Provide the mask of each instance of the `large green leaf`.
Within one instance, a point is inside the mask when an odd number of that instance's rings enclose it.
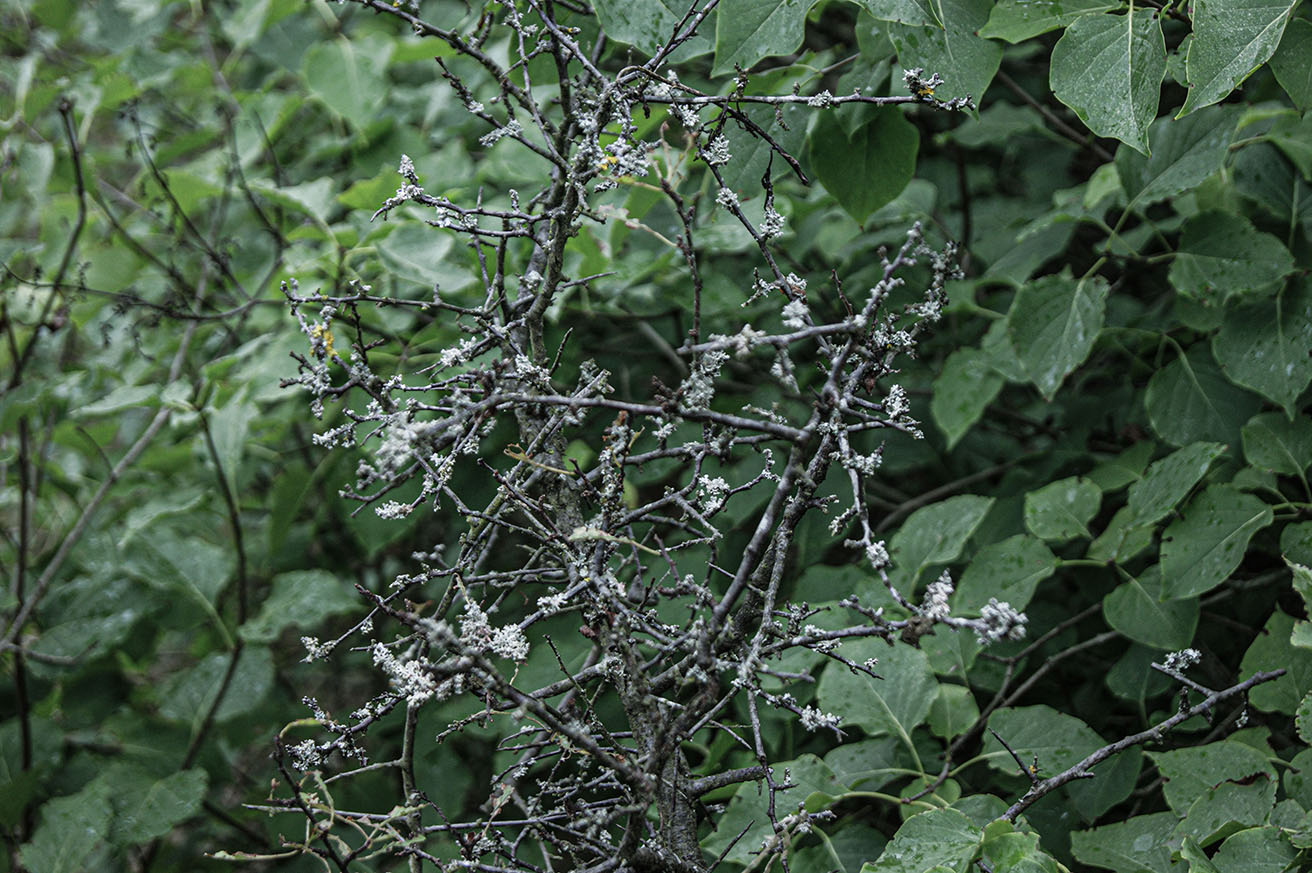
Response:
[[[1298,0],[1195,0],[1192,10],[1193,39],[1188,50],[1186,69],[1189,92],[1178,116],[1183,116],[1222,100],[1256,69],[1270,58],[1280,43],[1289,15]]]
[[[1179,357],[1158,371],[1150,378],[1145,395],[1145,404],[1151,426],[1166,442],[1180,446],[1200,440],[1213,441],[1238,446],[1241,426],[1258,410],[1259,402],[1256,396],[1235,386],[1226,379],[1204,348],[1196,346],[1185,356]]]
[[[1161,812],[1147,815],[1140,815],[1085,831],[1071,833],[1071,850],[1076,859],[1087,865],[1113,870],[1119,873],[1140,873],[1145,870],[1154,873],[1170,873],[1176,868],[1171,859],[1173,849],[1170,843],[1179,820],[1175,813]]]
[[[741,865],[749,864],[760,849],[763,840],[772,834],[769,812],[772,800],[770,792],[757,782],[747,781],[738,788],[726,811],[717,820],[715,830],[702,841],[702,848],[715,856],[729,848],[724,860]],[[814,755],[806,754],[795,760],[773,764],[774,778],[782,783],[785,768],[789,774],[788,784],[794,786],[775,793],[773,801],[780,816],[793,812],[812,794],[835,796],[841,794],[844,789],[827,765]]]
[[[860,873],[920,873],[939,868],[956,870],[968,862],[975,854],[982,837],[982,830],[956,809],[945,808],[933,810],[915,815],[904,822],[877,861],[864,863]]]
[[[895,107],[882,107],[873,112],[870,120],[849,135],[831,112],[821,117],[810,137],[810,158],[816,177],[858,223],[863,223],[872,213],[898,196],[914,175],[919,141],[918,131]]]
[[[796,50],[801,43],[804,32],[806,15],[814,0],[723,0],[718,7],[715,50],[715,73],[721,75],[732,72],[735,66],[748,70],[764,57],[787,54]]]
[[[111,820],[110,787],[101,781],[94,781],[76,794],[55,798],[41,806],[40,821],[30,842],[23,844],[20,854],[22,866],[31,873],[80,873],[87,869],[84,863],[99,843],[107,837]]]
[[[951,353],[945,361],[942,370],[934,382],[930,404],[931,415],[947,437],[947,445],[950,450],[978,419],[1002,387],[1004,380],[993,368],[985,354],[977,348],[962,348]]]
[[[1159,599],[1157,590],[1160,586],[1155,577],[1161,577],[1158,569],[1155,565],[1138,578],[1129,577],[1103,599],[1103,612],[1108,625],[1132,640],[1154,648],[1175,650],[1184,648],[1192,643],[1199,616],[1199,603],[1196,597],[1165,601]]]
[[[341,39],[317,42],[306,51],[302,63],[304,80],[309,89],[327,106],[359,129],[379,119],[378,102],[386,92],[385,68],[392,49],[392,41],[384,39]]]
[[[1302,18],[1296,18],[1289,21],[1277,50],[1270,60],[1271,70],[1298,110],[1305,113],[1312,105],[1312,22]]]
[[[1229,836],[1212,857],[1212,862],[1221,873],[1282,873],[1295,868],[1299,853],[1292,846],[1288,837],[1280,828],[1269,825],[1242,830]]]
[[[1312,651],[1292,645],[1290,638],[1296,621],[1277,607],[1245,653],[1240,665],[1239,674],[1246,678],[1256,671],[1285,670],[1285,675],[1255,687],[1249,693],[1249,702],[1260,710],[1294,715],[1303,698],[1312,688]]]
[[[1312,462],[1312,420],[1302,416],[1291,421],[1280,413],[1264,413],[1256,416],[1247,423],[1242,432],[1245,458],[1254,466],[1281,474],[1301,477]]]
[[[1152,124],[1149,132],[1150,158],[1125,146],[1117,150],[1115,161],[1119,176],[1132,205],[1141,209],[1159,201],[1173,197],[1197,185],[1221,167],[1233,136],[1235,115],[1227,108],[1178,120],[1162,117]]]
[[[1265,755],[1254,747],[1235,740],[1223,740],[1205,745],[1165,751],[1148,751],[1148,755],[1165,779],[1163,790],[1167,803],[1179,814],[1184,815],[1197,799],[1219,784],[1227,780],[1240,781],[1260,773],[1273,781],[1276,775]]]
[[[164,835],[179,823],[194,815],[199,809],[208,784],[207,773],[201,769],[182,770],[160,779],[138,769],[123,767],[106,774],[113,787],[115,814],[112,835],[113,841],[121,845],[133,845]]]
[[[1002,47],[997,43],[980,37],[977,32],[986,24],[992,4],[991,0],[932,0],[939,8],[944,26],[912,26],[894,23],[889,25],[888,34],[898,54],[898,62],[903,69],[921,68],[927,74],[939,72],[946,81],[934,92],[938,99],[950,99],[970,96],[979,104],[1001,61]]]
[[[1171,524],[1163,534],[1161,553],[1162,583],[1161,598],[1176,599],[1204,593],[1224,582],[1242,561],[1249,542],[1254,533],[1272,523],[1273,513],[1270,505],[1249,494],[1240,492],[1228,485],[1211,485],[1186,505],[1181,518]]]
[[[156,690],[160,715],[169,720],[190,724],[194,729],[206,715],[219,694],[224,694],[215,713],[215,720],[222,722],[247,713],[259,705],[272,687],[274,679],[272,658],[268,648],[261,646],[247,646],[240,654],[230,679],[225,685],[233,655],[216,651],[188,669],[176,672]]]
[[[942,26],[940,14],[935,5],[939,0],[856,0],[874,19],[916,26]]]
[[[594,7],[599,21],[607,37],[633,46],[651,55],[674,36],[675,28],[689,10],[689,4],[680,0],[596,0]]]
[[[1086,359],[1103,324],[1108,285],[1101,277],[1076,280],[1066,274],[1047,276],[1022,286],[1014,298],[1007,318],[1007,336],[1028,377],[1050,401],[1065,378]]]
[[[1103,0],[999,0],[991,11],[987,24],[979,31],[982,37],[1001,39],[1011,43],[1018,43],[1037,35],[1066,26],[1085,16],[1120,8],[1120,4]]]
[[[912,731],[926,719],[935,696],[937,683],[925,653],[908,645],[889,646],[880,639],[863,639],[844,643],[839,651],[846,659],[861,664],[869,658],[877,658],[875,671],[881,678],[873,678],[864,673],[853,671],[842,663],[830,663],[825,669],[818,686],[817,696],[821,709],[841,717],[844,724],[857,724],[871,736],[886,733],[908,743]]]
[[[908,517],[890,543],[892,570],[898,583],[909,589],[903,594],[908,594],[923,570],[931,565],[948,563],[957,559],[965,543],[993,504],[993,499],[970,495],[962,495],[920,508]]]
[[[1212,211],[1193,216],[1185,223],[1180,246],[1169,272],[1170,282],[1177,292],[1209,304],[1222,303],[1232,298],[1263,289],[1293,271],[1294,261],[1288,250],[1276,237],[1256,230],[1242,215]]]
[[[1061,542],[1078,537],[1091,537],[1087,524],[1097,512],[1101,501],[1101,491],[1094,483],[1084,477],[1069,477],[1049,484],[1026,494],[1024,508],[1025,524],[1027,529],[1036,536],[1052,542]]]
[[[273,579],[271,592],[263,604],[259,614],[240,628],[239,635],[249,642],[271,642],[288,627],[314,628],[327,617],[349,611],[359,605],[359,600],[352,588],[325,570],[306,570],[283,573]]]
[[[1057,559],[1041,539],[1026,534],[1019,534],[979,550],[962,574],[952,600],[953,610],[974,614],[992,598],[1008,603],[1014,608],[1022,610],[1028,605],[1038,584],[1056,571]]]
[[[1105,744],[1102,739],[1082,720],[1045,705],[998,709],[988,719],[989,732],[984,737],[983,754],[992,768],[1020,776],[1017,763],[994,735],[1000,736],[1020,758],[1026,767],[1030,767],[1037,755],[1040,777],[1052,776],[1072,766]]]
[[[1199,442],[1184,447],[1152,463],[1141,480],[1130,486],[1127,504],[1137,522],[1146,524],[1155,522],[1165,517],[1205,475],[1212,462],[1225,452],[1225,446],[1218,443]]]
[[[1096,135],[1118,139],[1145,155],[1149,154],[1148,129],[1156,116],[1162,81],[1166,72],[1166,52],[1161,27],[1155,11],[1132,5],[1125,14],[1086,15],[1073,21],[1053,49],[1050,70],[1051,88],[1055,96],[1070,108]]]
[[[1283,408],[1288,416],[1294,416],[1296,400],[1312,380],[1312,282],[1303,277],[1272,299],[1252,302],[1229,311],[1212,342],[1213,353],[1227,376],[1235,382],[1258,392]]]

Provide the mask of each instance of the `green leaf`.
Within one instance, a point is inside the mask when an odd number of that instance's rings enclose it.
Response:
[[[260,413],[256,404],[246,401],[246,387],[244,386],[220,409],[213,411],[209,418],[209,429],[223,477],[233,495],[239,494],[239,480],[242,459],[247,445],[250,426]]]
[[[271,592],[261,608],[260,614],[240,628],[239,635],[249,642],[272,642],[285,628],[294,627],[312,629],[328,617],[350,611],[360,604],[352,588],[325,570],[306,570],[283,573],[273,579]]]
[[[1181,518],[1172,523],[1163,534],[1161,556],[1163,599],[1177,599],[1203,593],[1223,583],[1242,561],[1253,533],[1271,524],[1274,515],[1271,506],[1249,494],[1242,493],[1227,485],[1211,485],[1186,506]]]
[[[1170,842],[1178,821],[1177,816],[1169,811],[1145,815],[1134,816],[1122,821],[1084,831],[1071,833],[1071,850],[1076,859],[1084,864],[1112,870],[1122,873],[1140,873],[1145,870],[1155,873],[1170,873],[1174,866],[1171,860],[1172,849]]]
[[[1298,854],[1279,828],[1268,825],[1243,830],[1229,836],[1211,859],[1213,863],[1221,873],[1280,873],[1294,869]]]
[[[873,657],[879,661],[874,670],[882,678],[876,679],[862,672],[854,672],[842,663],[830,663],[822,673],[817,692],[820,709],[842,717],[844,724],[857,724],[871,736],[886,733],[909,744],[911,731],[926,720],[938,686],[925,653],[908,645],[889,646],[880,639],[864,639],[845,642],[838,651],[849,660],[860,664]]]
[[[1009,873],[1057,873],[1061,869],[1056,860],[1039,848],[1039,835],[1032,833],[1006,833],[987,839],[982,848],[984,858],[988,860],[993,870]]]
[[[1264,413],[1253,417],[1243,429],[1243,442],[1245,458],[1253,465],[1279,474],[1302,477],[1312,460],[1312,420],[1300,416],[1292,421],[1278,413]]]
[[[759,783],[748,781],[739,786],[726,811],[718,819],[715,830],[700,843],[704,851],[717,856],[733,843],[725,858],[728,862],[741,865],[749,864],[760,849],[764,838],[772,834],[769,814],[771,795]],[[771,764],[777,779],[781,781],[785,767],[789,772],[792,787],[776,793],[774,801],[778,809],[788,808],[793,811],[810,795],[817,793],[833,796],[843,793],[844,789],[827,765],[814,755],[806,754],[793,761]]]
[[[1277,146],[1267,142],[1257,142],[1243,148],[1233,162],[1232,175],[1235,187],[1243,196],[1254,201],[1277,219],[1282,227],[1302,227],[1305,231],[1312,223],[1312,199],[1307,181],[1297,171],[1294,165]]]
[[[1121,4],[1102,0],[1012,0],[1000,0],[992,9],[986,26],[979,32],[981,37],[1001,39],[1014,44],[1039,35],[1071,24],[1084,16],[1119,9]]]
[[[1260,824],[1266,821],[1274,806],[1277,786],[1275,779],[1265,774],[1257,774],[1239,781],[1225,780],[1208,789],[1191,804],[1176,832],[1193,838],[1202,846],[1209,846],[1248,826]]]
[[[1061,772],[1077,763],[1105,744],[1102,739],[1082,720],[1044,705],[1000,709],[993,712],[988,719],[988,727],[1005,741],[1028,768],[1037,754],[1040,778]],[[1021,775],[1015,760],[991,732],[983,737],[983,753],[990,767],[1006,773]]]
[[[1191,217],[1184,225],[1180,247],[1169,271],[1170,282],[1177,292],[1209,304],[1223,303],[1232,298],[1260,290],[1289,274],[1294,268],[1293,258],[1283,244],[1274,236],[1258,231],[1242,216],[1231,213],[1212,211]]]
[[[635,46],[649,55],[654,55],[658,47],[663,45],[674,36],[674,29],[683,18],[688,9],[687,5],[673,0],[596,0],[594,7],[603,31],[609,39]]]
[[[273,663],[268,647],[248,646],[241,651],[231,678],[226,685],[224,681],[229,671],[233,655],[215,651],[190,668],[177,672],[156,689],[160,715],[169,720],[189,724],[194,731],[222,691],[223,697],[215,715],[216,721],[223,722],[247,713],[259,705],[273,685]]]
[[[979,710],[971,690],[966,686],[943,683],[939,685],[938,692],[931,706],[927,719],[930,730],[933,734],[946,740],[950,740],[962,734],[975,722],[979,715]]]
[[[935,6],[936,0],[857,0],[858,4],[877,20],[895,22],[915,26],[942,26],[941,18]]]
[[[184,770],[158,780],[143,771],[123,767],[108,775],[114,790],[114,805],[116,813],[113,825],[112,841],[119,845],[132,845],[139,844],[168,833],[174,826],[196,814],[205,795],[208,779],[206,772],[201,769]]]
[[[1306,744],[1312,745],[1312,692],[1308,692],[1301,701],[1295,713],[1295,727],[1300,738]]]
[[[1156,442],[1150,439],[1143,439],[1135,443],[1115,457],[1102,462],[1087,474],[1087,478],[1096,485],[1105,493],[1114,492],[1127,485],[1137,482],[1143,478],[1145,467],[1151,459],[1156,449]]]
[[[468,278],[444,261],[454,243],[451,235],[419,223],[407,223],[398,227],[378,243],[378,251],[383,263],[389,271],[400,278],[431,288],[436,284],[447,290],[455,290],[468,282]]]
[[[917,27],[894,23],[888,26],[888,34],[898,54],[898,62],[903,69],[922,68],[926,73],[939,72],[946,81],[934,92],[937,99],[969,97],[980,103],[1001,62],[1002,48],[999,44],[980,37],[977,32],[987,23],[993,0],[934,0],[945,26]]]
[[[1154,524],[1139,522],[1127,505],[1117,510],[1103,532],[1091,543],[1086,555],[1091,560],[1124,562],[1137,555],[1153,543]]]
[[[235,558],[229,550],[194,536],[184,536],[173,530],[161,529],[152,536],[134,540],[130,547],[131,559],[127,565],[133,574],[157,589],[181,591],[210,612],[219,594],[235,571]]]
[[[947,446],[950,450],[981,416],[986,408],[998,394],[1004,381],[990,365],[988,359],[980,349],[964,348],[954,351],[949,355],[933,385],[930,407],[931,415],[947,438]]]
[[[1147,754],[1164,778],[1163,793],[1168,804],[1180,815],[1185,814],[1196,800],[1220,783],[1229,780],[1239,782],[1260,773],[1273,781],[1276,775],[1264,754],[1255,748],[1236,740],[1223,740],[1205,745],[1189,747],[1168,751],[1148,751]]]
[[[1141,480],[1130,487],[1127,504],[1136,522],[1143,524],[1153,523],[1165,517],[1205,475],[1213,461],[1225,452],[1225,446],[1219,443],[1197,442],[1184,447],[1152,463]]]
[[[1038,584],[1052,575],[1057,567],[1057,558],[1041,540],[1027,534],[1019,534],[979,550],[962,574],[952,600],[953,612],[975,613],[992,598],[1009,603],[1014,608],[1022,610],[1028,605]]]
[[[950,808],[933,810],[915,815],[904,822],[876,862],[863,864],[860,873],[923,873],[939,866],[957,870],[975,855],[983,832],[960,812]]]
[[[1184,356],[1178,358],[1153,374],[1146,389],[1145,402],[1149,420],[1154,430],[1169,444],[1184,445],[1201,440],[1221,442],[1235,446],[1239,445],[1241,427],[1257,410],[1260,401],[1254,395],[1233,385],[1224,376],[1203,347],[1195,346]]]
[[[1312,108],[1312,22],[1302,18],[1296,18],[1289,21],[1279,45],[1269,64],[1276,79],[1284,89],[1297,109],[1302,113]]]
[[[86,869],[84,863],[109,831],[112,812],[109,787],[96,780],[75,794],[52,799],[41,807],[40,821],[30,842],[24,844],[20,851],[22,866],[31,873],[81,873]]]
[[[1243,657],[1239,672],[1244,678],[1258,671],[1285,669],[1286,674],[1274,680],[1254,687],[1249,693],[1249,702],[1259,710],[1293,715],[1302,699],[1312,688],[1312,651],[1292,646],[1290,639],[1294,624],[1293,618],[1276,608]]]
[[[1193,40],[1188,51],[1186,66],[1188,95],[1177,117],[1182,117],[1225,98],[1254,71],[1271,57],[1280,43],[1289,15],[1298,0],[1196,0],[1191,10]]]
[[[918,509],[908,517],[890,543],[892,570],[901,585],[910,591],[924,569],[932,565],[950,563],[958,558],[965,543],[993,504],[993,499],[970,495],[961,495]]]
[[[1235,382],[1258,392],[1283,408],[1288,416],[1294,416],[1296,400],[1312,380],[1312,281],[1303,278],[1272,299],[1253,302],[1230,310],[1212,342],[1213,353],[1227,376]]]
[[[1159,600],[1156,590],[1158,586],[1146,571],[1140,575],[1146,581],[1130,576],[1103,599],[1103,612],[1108,625],[1130,639],[1154,648],[1176,650],[1184,648],[1192,642],[1199,618],[1200,607],[1197,597],[1166,601]]]
[[[800,46],[804,33],[806,16],[813,0],[723,0],[718,8],[716,31],[714,75],[732,74],[735,65],[747,71],[764,57],[793,53]]]
[[[1233,136],[1235,112],[1227,107],[1202,116],[1195,115],[1178,121],[1163,116],[1151,125],[1149,134],[1151,158],[1127,147],[1118,148],[1115,159],[1116,167],[1131,204],[1141,210],[1156,202],[1173,197],[1195,187],[1221,167]]]
[[[914,175],[919,136],[917,129],[894,107],[881,107],[873,112],[871,120],[848,135],[832,112],[821,115],[810,137],[811,164],[820,183],[859,224],[865,222],[872,213],[898,196]]]
[[[159,385],[143,385],[129,386],[125,385],[117,388],[104,397],[73,410],[73,414],[80,419],[91,418],[120,413],[128,410],[158,405]]]
[[[362,38],[317,42],[306,51],[302,61],[302,72],[306,85],[325,105],[360,130],[378,119],[378,106],[387,89],[384,71],[391,52],[392,41],[379,37],[369,39]]]
[[[1101,490],[1085,477],[1069,477],[1049,484],[1026,494],[1024,506],[1025,525],[1030,532],[1044,540],[1060,542],[1079,537],[1087,538],[1091,536],[1087,524],[1097,512],[1101,501]]]
[[[1108,285],[1100,276],[1076,281],[1067,274],[1047,276],[1022,286],[1014,298],[1007,316],[1007,336],[1030,381],[1034,383],[1047,400],[1051,400],[1065,378],[1086,359],[1103,324]]]
[[[1145,155],[1149,154],[1148,131],[1157,114],[1161,85],[1166,73],[1166,51],[1160,23],[1155,12],[1132,6],[1126,14],[1085,15],[1073,21],[1052,50],[1050,79],[1053,95],[1073,110],[1089,129],[1099,136],[1116,138]]]

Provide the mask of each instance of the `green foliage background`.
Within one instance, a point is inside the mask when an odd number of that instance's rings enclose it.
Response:
[[[1312,595],[1312,428],[1306,391],[1312,378],[1312,22],[1299,4],[1227,0],[1158,6],[1103,0],[725,0],[678,67],[684,80],[723,94],[740,66],[758,93],[904,94],[903,68],[941,74],[933,99],[973,96],[979,111],[941,113],[932,107],[787,109],[776,133],[816,182],[805,186],[776,161],[777,207],[789,220],[780,248],[819,308],[842,306],[825,277],[874,281],[879,245],[896,244],[912,220],[965,246],[967,278],[953,285],[948,316],[903,376],[926,439],[888,438],[876,506],[904,590],[953,569],[956,613],[971,616],[993,596],[1029,612],[1029,639],[980,651],[971,637],[937,633],[917,648],[877,646],[884,684],[826,666],[812,694],[848,726],[842,743],[770,714],[772,753],[791,765],[790,803],[837,813],[790,849],[794,870],[956,870],[979,858],[993,870],[1278,871],[1304,867],[1312,841],[1312,629],[1305,620]],[[7,1],[0,8],[0,328],[0,443],[5,687],[0,688],[0,870],[218,869],[203,852],[285,852],[278,869],[317,869],[296,851],[304,825],[246,808],[269,795],[273,736],[300,737],[303,695],[348,709],[380,682],[363,657],[303,665],[300,635],[334,636],[359,609],[354,584],[377,590],[463,523],[441,514],[385,523],[339,499],[356,459],[315,445],[304,398],[279,389],[305,345],[276,287],[287,276],[330,293],[357,279],[392,294],[436,283],[457,296],[478,279],[472,255],[418,221],[369,219],[398,186],[398,156],[409,153],[431,193],[464,200],[540,178],[546,165],[513,144],[479,145],[487,129],[440,78],[432,58],[451,51],[411,35],[396,17],[324,2]],[[629,220],[588,226],[571,242],[571,275],[605,273],[552,314],[637,398],[654,375],[677,384],[666,350],[682,340],[687,297],[673,214],[643,187],[623,185],[613,208]],[[1187,645],[1204,654],[1193,680],[1220,689],[1265,668],[1289,671],[1236,704],[1184,724],[1162,742],[1127,750],[1032,807],[1015,827],[994,821],[1030,784],[991,734],[953,750],[948,779],[907,805],[940,771],[945,749],[993,706],[987,724],[1046,776],[1175,712],[1176,686],[1147,665]],[[708,317],[739,311],[753,263],[750,239],[707,204],[700,212]],[[594,0],[595,16],[573,16],[585,39],[604,31],[608,66],[655,49],[678,17],[656,0]],[[434,800],[459,811],[491,772],[497,724],[453,746],[425,745],[420,780]],[[821,519],[799,545],[796,597],[825,604],[879,584],[825,534]],[[704,848],[742,868],[766,832],[755,785],[707,799],[728,807],[708,821]],[[369,327],[392,335],[396,362],[421,363],[462,337],[444,320],[381,310]],[[730,185],[758,212],[767,156],[731,133]],[[350,803],[387,810],[399,798],[395,780],[383,772],[352,785]],[[423,17],[470,31],[489,7],[423,1]],[[699,750],[705,773],[742,764],[729,747]],[[687,169],[687,189],[713,193],[698,165]],[[463,473],[456,488],[490,495],[489,482]],[[374,743],[399,743],[398,725],[384,725]],[[665,116],[637,119],[651,140]],[[757,507],[740,497],[742,525]]]

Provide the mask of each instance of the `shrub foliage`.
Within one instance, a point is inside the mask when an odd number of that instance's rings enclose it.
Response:
[[[1312,488],[1312,278],[1312,24],[1297,3],[943,0],[594,0],[170,3],[6,2],[0,9],[0,231],[3,650],[0,799],[6,870],[214,869],[241,861],[297,870],[672,871],[1282,871],[1306,868],[1312,843]]]

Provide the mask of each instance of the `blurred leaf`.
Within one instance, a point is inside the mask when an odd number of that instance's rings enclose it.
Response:
[[[273,683],[273,665],[269,650],[261,646],[248,646],[240,652],[235,669],[231,667],[233,655],[215,651],[190,668],[174,674],[156,690],[160,715],[169,720],[189,724],[194,731],[222,691],[223,696],[215,715],[215,721],[223,722],[247,713],[262,703]],[[232,678],[224,684],[230,669]]]
[[[20,856],[23,867],[32,873],[81,873],[88,868],[84,865],[95,848],[108,835],[112,813],[109,787],[99,782],[93,782],[75,794],[56,798],[41,806],[40,821],[31,840],[21,847]]]
[[[821,116],[810,138],[810,155],[815,174],[822,185],[859,224],[865,222],[873,212],[891,201],[904,189],[914,173],[919,140],[918,132],[895,107],[877,109],[872,119],[849,136],[831,113]]]
[[[306,51],[302,63],[302,72],[306,85],[327,106],[359,129],[376,120],[378,102],[387,89],[384,73],[391,51],[392,42],[385,39],[340,38],[334,41],[316,43]]]
[[[282,631],[290,627],[310,629],[317,627],[328,617],[350,611],[359,606],[360,602],[354,591],[326,570],[304,570],[280,574],[273,579],[271,591],[261,608],[260,614],[240,628],[239,635],[249,642],[267,643],[276,639]]]
[[[116,813],[113,824],[113,841],[120,845],[135,845],[165,835],[178,824],[196,814],[204,797],[208,781],[205,771],[200,769],[183,770],[159,780],[145,772],[125,767],[111,771],[109,781],[113,788],[113,800]]]
[[[1302,18],[1295,18],[1289,21],[1276,52],[1270,59],[1271,70],[1298,110],[1303,113],[1312,108],[1312,22]]]

